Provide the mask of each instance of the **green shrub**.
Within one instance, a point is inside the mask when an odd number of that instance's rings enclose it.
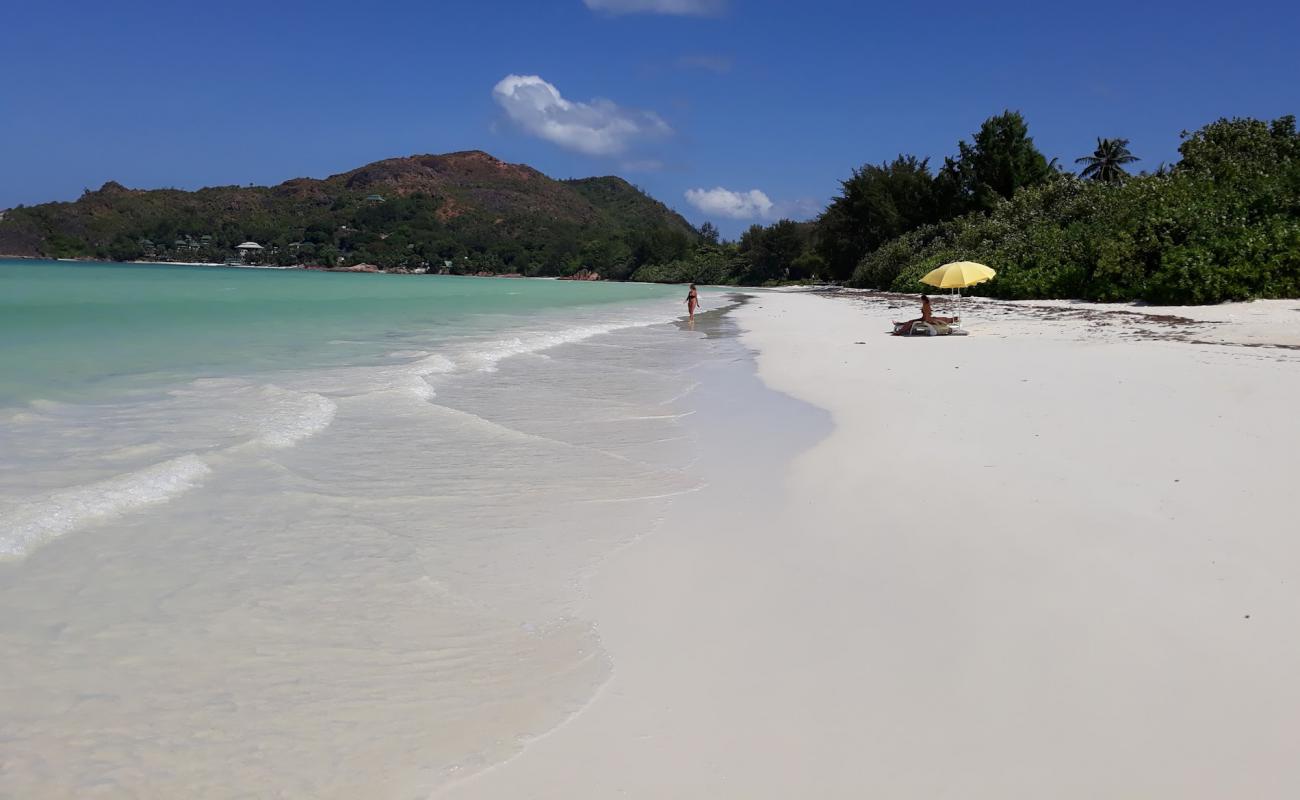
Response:
[[[1252,120],[1221,120],[1185,137],[1182,161],[1168,173],[1140,176],[1118,184],[1083,182],[1067,174],[1021,190],[986,213],[974,213],[902,235],[863,257],[854,273],[851,285],[917,292],[922,274],[949,261],[973,260],[998,269],[996,280],[973,288],[972,293],[1011,299],[1065,297],[1104,301],[1143,300],[1160,304],[1201,304],[1262,297],[1300,297],[1300,140],[1292,117],[1269,123]]]

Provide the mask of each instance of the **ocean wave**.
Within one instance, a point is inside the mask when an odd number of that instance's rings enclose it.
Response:
[[[259,435],[258,440],[264,445],[275,448],[287,448],[322,431],[331,424],[337,411],[337,405],[331,400],[320,394],[287,390],[268,384],[262,390],[260,399],[262,408],[256,423]]]
[[[450,373],[456,371],[457,365],[453,360],[442,354],[427,354],[418,360],[406,366],[406,372],[422,376]]]
[[[419,375],[411,375],[408,379],[405,389],[419,400],[432,400],[436,395],[434,388],[429,382]]]
[[[164,502],[192,488],[211,472],[211,468],[200,458],[192,454],[183,456],[99,482],[57,491],[38,499],[21,503],[9,510],[0,509],[0,560],[14,560],[22,558],[41,545],[72,531],[140,508]]]
[[[670,321],[674,318],[665,316],[661,318],[617,321],[601,324],[578,326],[552,331],[531,333],[489,344],[487,348],[474,354],[474,358],[478,361],[480,371],[495,372],[500,361],[518,355],[533,354],[562,345],[576,343],[597,336],[631,328],[645,327]]]

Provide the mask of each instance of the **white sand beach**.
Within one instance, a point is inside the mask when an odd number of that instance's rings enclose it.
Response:
[[[960,311],[969,337],[890,338],[890,320],[916,316],[916,298],[858,293],[760,292],[730,311],[727,292],[705,291],[705,315],[687,327],[677,291],[653,287],[436,279],[406,287],[370,277],[312,282],[309,274],[182,270],[162,299],[240,288],[252,305],[224,305],[217,326],[192,310],[157,354],[135,343],[114,353],[156,357],[160,386],[143,379],[103,398],[39,399],[0,412],[0,509],[0,798],[384,798],[1140,798],[1289,800],[1300,795],[1300,543],[1291,488],[1300,449],[1300,301],[1276,301],[1193,309],[966,301]],[[224,314],[272,309],[277,292],[320,304],[345,359],[245,371],[248,354],[273,355],[322,329],[317,317],[285,318],[253,340],[232,338]],[[450,337],[419,315],[393,332],[393,313],[434,304],[396,297],[424,286],[496,309],[531,301],[532,313],[467,316]],[[77,366],[83,337],[40,351],[51,364]],[[130,297],[164,290],[152,272],[120,276]],[[605,305],[549,307],[581,290],[625,298]],[[173,352],[181,341],[198,348],[207,329],[240,346]],[[360,287],[374,300],[348,296],[352,318],[337,317],[336,293]],[[186,377],[174,357],[208,364],[209,374]],[[37,370],[17,389],[62,385]]]
[[[610,557],[589,580],[584,605],[609,655],[613,674],[593,702],[507,762],[448,787],[438,797],[463,798],[1235,798],[1286,799],[1300,795],[1300,537],[1292,485],[1299,453],[1300,302],[1281,301],[1192,309],[969,302],[961,312],[970,337],[899,339],[886,336],[890,320],[915,316],[915,304],[883,298],[768,292],[736,313],[768,392],[756,391],[744,362],[704,375],[690,422],[705,451],[693,470],[710,477],[711,486],[676,503],[662,529]]]
[[[216,5],[26,2],[0,17],[0,800],[1300,800],[1300,83],[1295,80],[1300,0],[1253,10],[1129,3],[1114,24],[1083,23],[1074,8],[715,0],[398,3]]]

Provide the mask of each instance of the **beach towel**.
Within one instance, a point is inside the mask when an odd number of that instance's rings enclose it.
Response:
[[[932,336],[967,335],[967,331],[961,329],[952,324],[918,320],[910,322],[894,322],[894,335],[913,336]]]

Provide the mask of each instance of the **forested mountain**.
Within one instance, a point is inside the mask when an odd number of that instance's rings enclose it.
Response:
[[[667,262],[684,255],[700,236],[685,219],[618,176],[560,181],[527,166],[503,162],[482,151],[388,159],[323,179],[297,178],[272,187],[212,187],[196,191],[129,189],[112,181],[74,201],[11,209],[0,222],[0,255],[223,261],[236,255],[236,245],[251,240],[265,247],[259,258],[270,263],[336,265],[369,262],[384,267],[452,266],[455,271],[516,272],[533,275],[564,275],[586,267],[600,270],[609,278],[626,278],[642,264]]]

